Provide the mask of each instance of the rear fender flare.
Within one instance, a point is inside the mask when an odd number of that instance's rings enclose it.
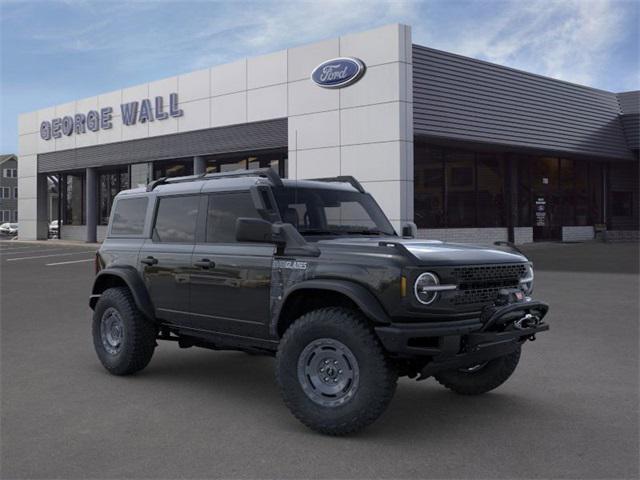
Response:
[[[102,293],[106,289],[109,284],[109,279],[117,278],[123,281],[130,291],[138,308],[148,319],[155,320],[155,315],[153,305],[143,280],[138,272],[135,268],[126,266],[120,267],[110,267],[100,271],[94,280],[89,305],[93,310]]]

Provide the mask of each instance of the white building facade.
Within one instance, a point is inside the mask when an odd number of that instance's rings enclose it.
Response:
[[[95,242],[103,237],[113,196],[120,190],[166,176],[271,166],[287,177],[301,179],[353,175],[374,196],[396,228],[415,220],[423,237],[489,242],[495,240],[532,241],[537,228],[550,230],[555,192],[536,191],[533,179],[528,192],[517,191],[520,159],[513,160],[510,155],[526,155],[550,170],[541,172],[530,166],[527,175],[553,179],[554,168],[567,168],[563,156],[574,162],[600,162],[615,160],[637,170],[637,149],[616,146],[591,152],[545,139],[523,143],[517,134],[501,136],[486,132],[511,128],[519,122],[500,120],[497,108],[476,108],[455,118],[462,107],[487,97],[473,79],[455,87],[465,74],[484,79],[483,69],[495,76],[495,81],[513,82],[507,75],[541,77],[413,45],[410,26],[395,24],[369,30],[118,90],[20,115],[19,120],[19,230],[21,239],[47,239],[49,221],[61,219],[60,237]],[[366,73],[344,88],[326,88],[314,82],[310,75],[319,64],[344,57],[361,61]],[[558,223],[560,235],[576,239],[592,238],[597,224],[628,213],[630,225],[638,230],[633,211],[622,208],[616,212],[574,213]],[[621,112],[609,107],[609,92],[598,94],[588,87],[570,86],[586,95],[595,95],[607,115],[618,117]],[[536,198],[544,198],[549,225],[536,225]],[[47,197],[55,190],[60,211],[51,213]],[[637,182],[625,187],[630,193],[622,201],[637,199]],[[463,150],[472,156],[453,158],[452,148]],[[483,81],[497,96],[504,89]],[[538,120],[540,126],[528,130],[557,129]],[[539,160],[544,157],[558,158],[557,163]],[[600,129],[582,132],[587,138]],[[486,208],[496,210],[495,215],[485,215]],[[440,165],[445,176],[438,180]],[[413,71],[418,58],[420,71]],[[509,100],[496,99],[497,106]],[[477,125],[489,126],[484,132]]]

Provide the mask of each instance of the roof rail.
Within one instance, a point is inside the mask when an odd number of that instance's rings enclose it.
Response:
[[[338,176],[332,177],[309,179],[313,181],[327,182],[344,183],[348,183],[361,193],[365,193],[365,190],[358,180],[357,180],[352,176]]]
[[[271,168],[260,168],[262,169],[246,170],[238,170],[229,172],[211,173],[204,173],[190,176],[167,178],[169,177],[163,177],[153,181],[148,184],[146,190],[149,192],[159,185],[174,183],[180,183],[201,180],[206,180],[224,178],[255,177],[267,178],[276,186],[282,186],[282,181],[279,175]]]

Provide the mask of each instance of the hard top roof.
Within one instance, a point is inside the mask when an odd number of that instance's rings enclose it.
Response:
[[[352,177],[338,177],[308,180],[281,179],[272,169],[259,169],[251,171],[241,171],[177,177],[156,180],[145,187],[134,188],[120,192],[119,196],[148,193],[153,192],[160,194],[173,194],[222,191],[247,190],[255,185],[282,186],[300,188],[314,188],[349,191],[357,191],[364,192],[362,186]]]

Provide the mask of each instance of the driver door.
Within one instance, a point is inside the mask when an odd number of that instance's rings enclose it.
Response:
[[[236,222],[238,217],[260,218],[249,191],[213,193],[209,194],[204,241],[196,244],[192,257],[192,265],[198,266],[191,276],[191,315],[198,328],[232,336],[238,336],[265,339],[269,338],[271,272],[275,248],[272,244],[239,243],[235,240]]]

